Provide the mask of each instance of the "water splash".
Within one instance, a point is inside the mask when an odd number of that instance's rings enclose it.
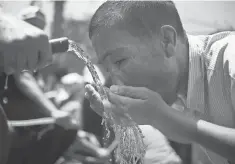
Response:
[[[108,123],[110,124],[113,129],[115,133],[115,137],[119,139],[119,145],[115,152],[116,152],[117,159],[120,161],[120,164],[135,164],[138,162],[143,163],[143,158],[145,154],[145,148],[146,148],[143,142],[143,136],[141,131],[137,124],[133,121],[129,115],[127,114],[123,117],[119,117],[114,115],[111,111],[104,110],[102,124],[104,124],[106,128],[107,134],[105,137],[107,142],[109,137],[110,137],[110,133]],[[76,42],[70,40],[69,43],[69,50],[67,51],[71,51],[76,54],[77,57],[84,62],[91,74],[96,86],[96,88],[101,97],[102,100],[108,100],[107,93],[107,88],[103,87],[98,75],[94,67],[94,66],[85,53],[77,44]]]

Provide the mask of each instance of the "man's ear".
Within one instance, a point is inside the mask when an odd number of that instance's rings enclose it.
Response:
[[[160,32],[160,39],[161,45],[163,49],[166,53],[166,57],[170,58],[170,57],[174,56],[176,50],[177,34],[176,30],[171,26],[169,25],[165,25],[161,27]]]

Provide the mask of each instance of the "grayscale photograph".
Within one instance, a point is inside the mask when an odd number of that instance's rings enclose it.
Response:
[[[235,164],[235,1],[177,0],[141,0],[23,0],[0,0],[0,164]]]

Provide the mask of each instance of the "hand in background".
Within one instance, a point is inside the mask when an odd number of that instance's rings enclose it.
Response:
[[[55,123],[60,126],[64,128],[65,129],[78,129],[79,127],[76,120],[72,118],[73,114],[71,112],[57,111],[58,112],[54,112],[52,115],[52,116],[56,121]]]
[[[43,31],[23,21],[6,14],[1,13],[0,20],[0,50],[1,54],[0,55],[1,59],[0,64],[1,70],[7,74],[11,74],[16,72],[20,72],[23,70],[29,70],[33,71],[33,70],[41,68],[51,62],[52,58],[51,48],[50,47],[48,37]]]

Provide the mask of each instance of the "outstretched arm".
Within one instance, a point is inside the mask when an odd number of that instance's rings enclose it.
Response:
[[[48,99],[38,85],[32,74],[31,74],[28,72],[24,72],[17,75],[15,75],[16,82],[18,86],[21,90],[24,93],[41,107],[41,111],[49,116],[53,117],[56,121],[56,124],[66,129],[76,129],[80,128],[80,125],[71,118],[72,111],[66,111],[58,110],[56,106]]]
[[[28,97],[38,104],[41,108],[40,109],[43,113],[49,116],[50,116],[54,115],[52,114],[58,111],[55,105],[48,99],[46,97],[41,89],[38,85],[35,79],[31,73],[29,72],[25,72],[15,75],[14,76],[19,89]]]
[[[166,132],[165,134],[170,138],[177,141],[177,138],[182,138],[186,139],[192,143],[197,143],[203,146],[231,161],[235,161],[235,129],[221,126],[202,120],[196,120],[196,119],[192,117],[186,116],[179,112],[172,109],[168,110],[172,112],[169,116],[168,122],[171,127],[171,132]],[[162,130],[164,134],[166,130]]]

